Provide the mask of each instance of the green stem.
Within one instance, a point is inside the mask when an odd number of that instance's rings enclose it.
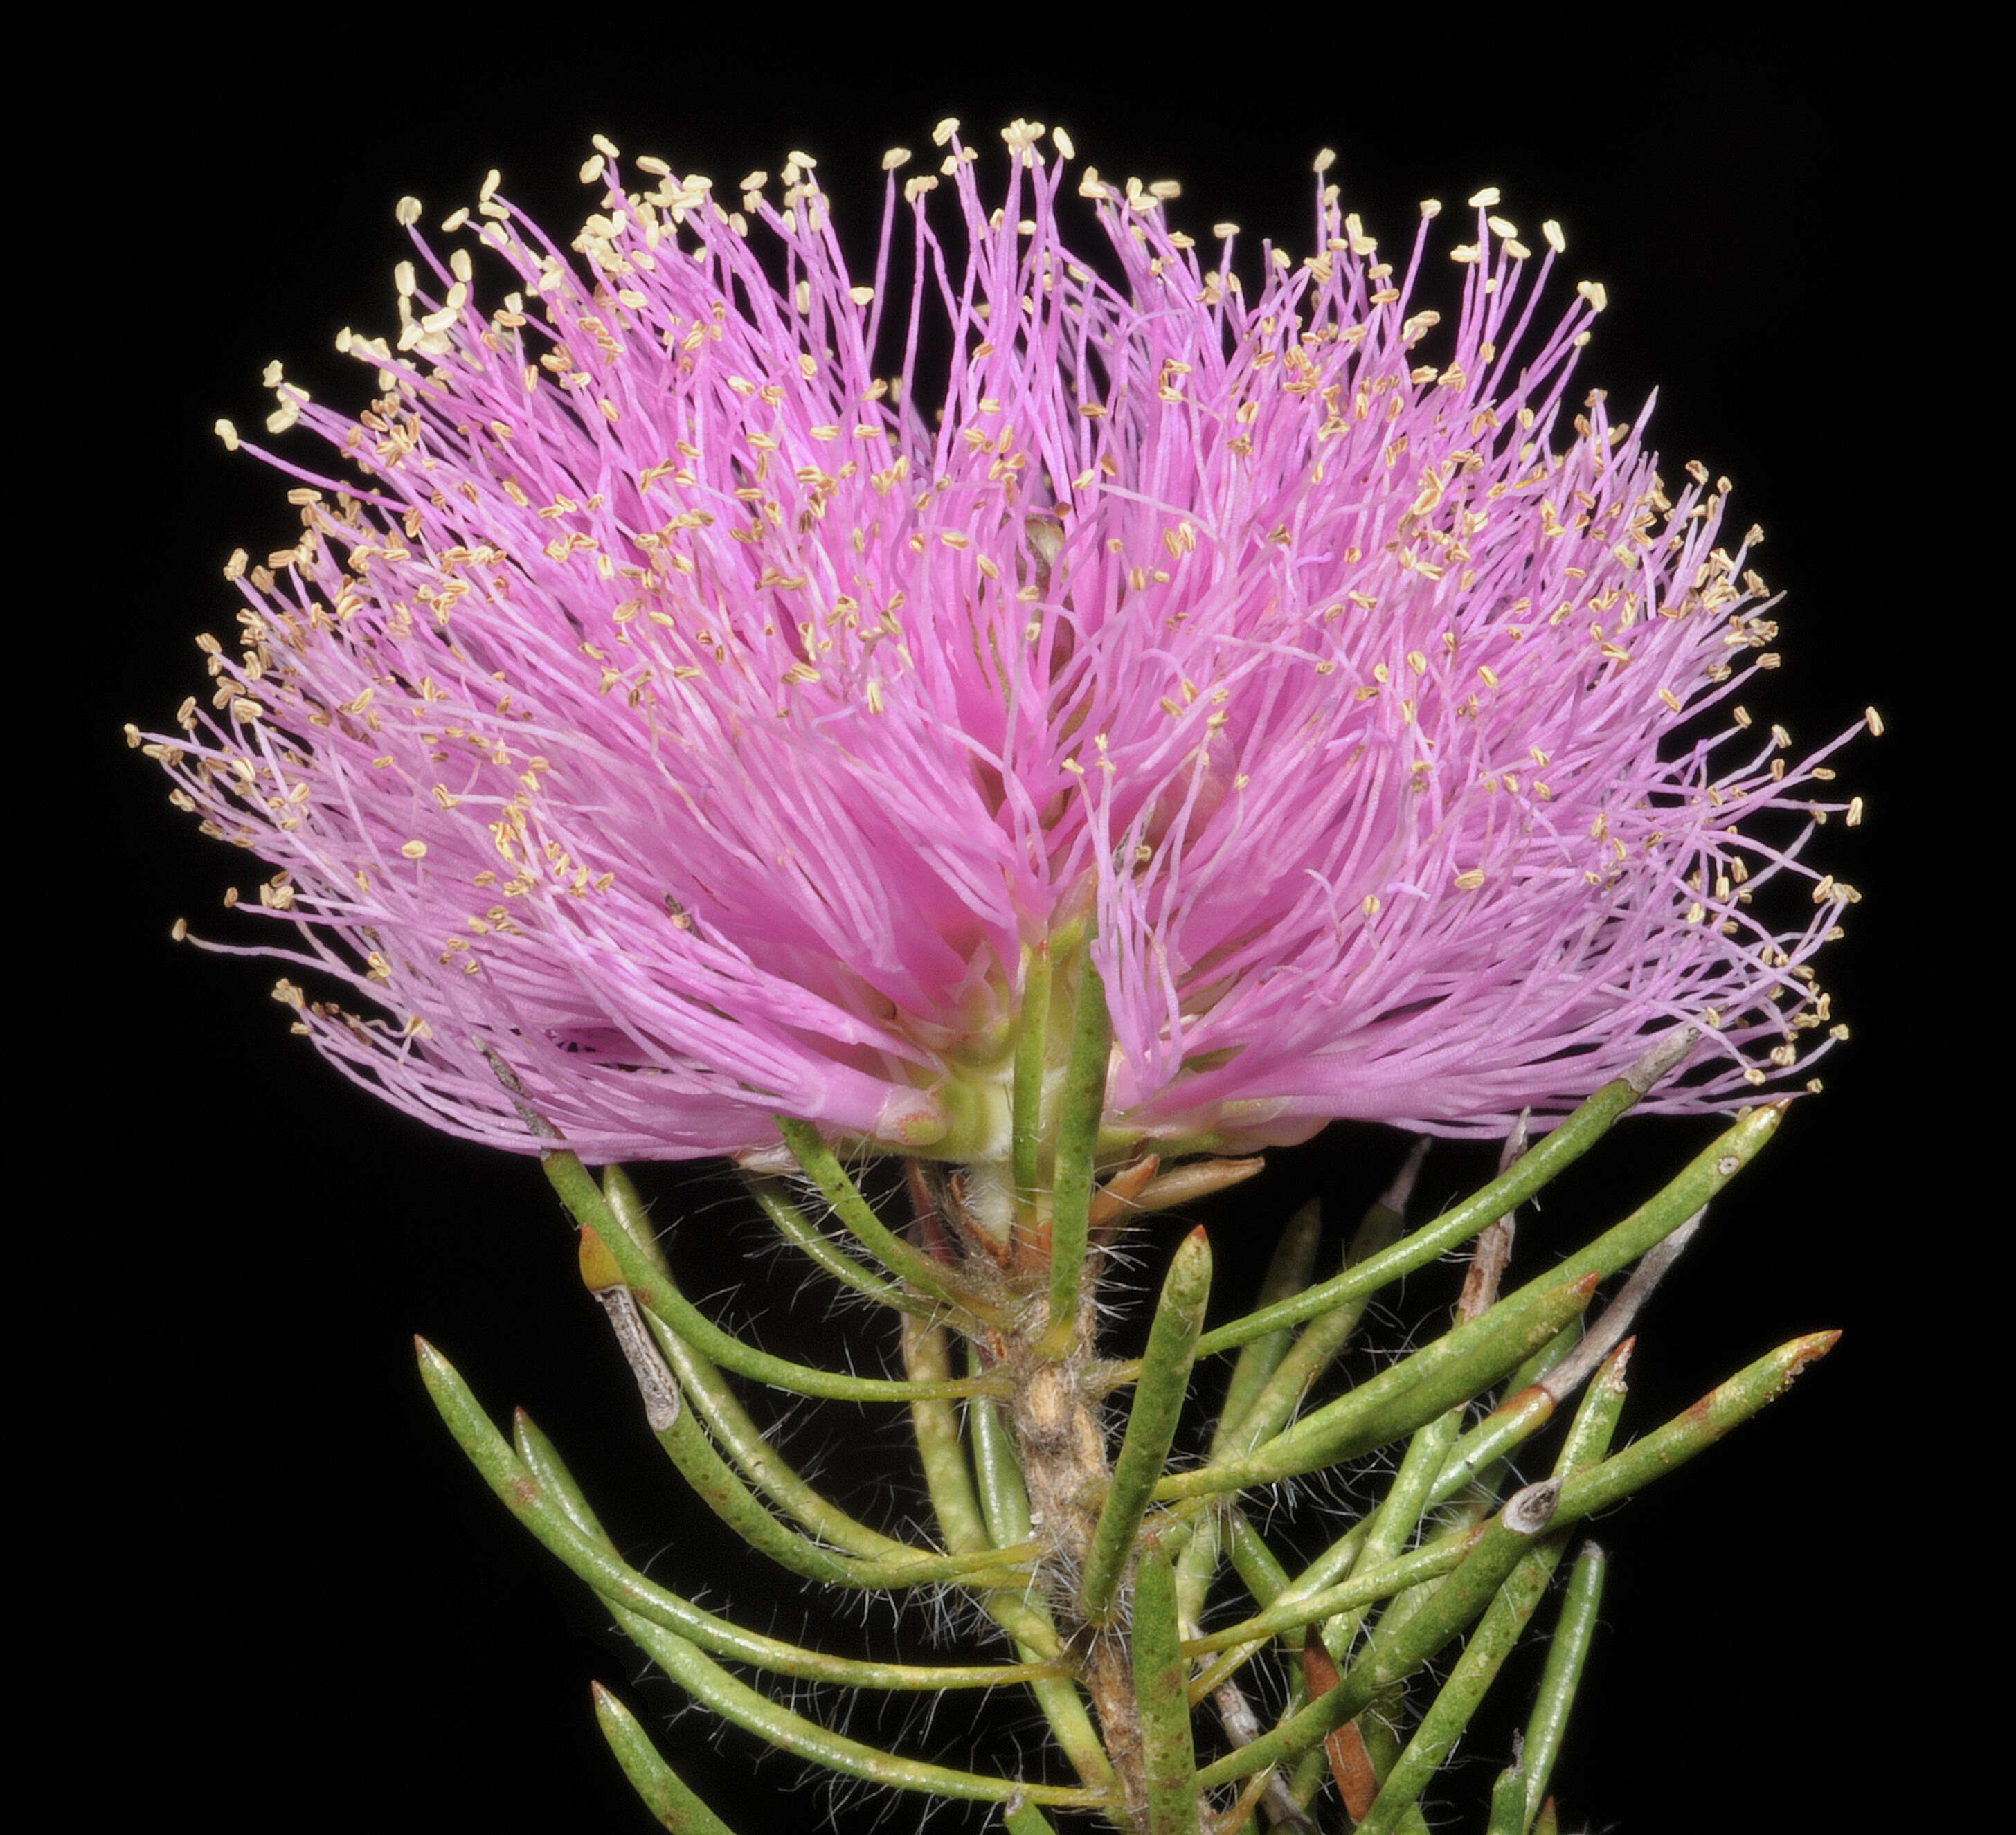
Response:
[[[1026,1542],[1032,1533],[1028,1496],[1009,1430],[996,1402],[980,1397],[967,1403],[980,1506],[988,1538],[996,1548]],[[1082,1696],[1071,1679],[1058,1677],[1031,1682],[1031,1690],[1067,1758],[1088,1786],[1111,1786],[1114,1776]],[[1009,1603],[1017,1612],[1036,1614],[1047,1634],[1044,1648],[1053,1651],[1061,1647],[1047,1607],[1033,1596]],[[1017,1649],[1026,1661],[1037,1657],[1038,1650],[1018,1643]],[[979,1349],[970,1345],[970,1359],[977,1365]]]
[[[926,1398],[913,1404],[913,1424],[927,1487],[946,1545],[956,1553],[977,1554],[992,1545],[960,1437],[956,1406],[945,1400]],[[1089,1787],[1110,1791],[1117,1787],[1114,1775],[1081,1695],[1067,1677],[1053,1676],[1031,1683],[1031,1692],[1067,1758]],[[981,1608],[1024,1653],[1054,1657],[1062,1648],[1053,1621],[1039,1599],[1006,1589],[980,1594]],[[913,1375],[932,1380],[950,1372],[950,1350],[944,1327],[907,1318],[902,1323],[905,1368]],[[1027,1498],[1022,1503],[1022,1525],[1027,1527]]]

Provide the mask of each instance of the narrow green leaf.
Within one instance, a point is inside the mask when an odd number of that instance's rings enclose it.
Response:
[[[1509,1380],[1507,1391],[1508,1397],[1539,1383],[1578,1348],[1585,1340],[1585,1322],[1579,1319],[1571,1322],[1560,1335],[1539,1350],[1516,1370]]]
[[[591,1683],[597,1719],[603,1733],[634,1790],[659,1822],[675,1835],[733,1835],[733,1832],[666,1764],[642,1727],[621,1701],[599,1682]]]
[[[578,1227],[593,1228],[607,1240],[621,1233],[599,1184],[571,1149],[552,1148],[541,1151],[542,1169]],[[669,1269],[656,1237],[647,1229],[632,1245],[639,1257],[657,1273],[669,1279]]]
[[[951,1370],[949,1340],[944,1326],[906,1318],[902,1325],[903,1362],[918,1393],[911,1406],[912,1424],[927,1488],[947,1547],[960,1553],[977,1553],[992,1547],[975,1492],[955,1405],[939,1392]]]
[[[1071,1049],[1058,1117],[1053,1188],[1048,1326],[1039,1347],[1047,1356],[1061,1357],[1075,1340],[1089,1235],[1089,1218],[1111,1043],[1111,1032],[1104,987],[1088,949],[1079,959],[1079,981]]]
[[[1579,1404],[1554,1467],[1554,1474],[1565,1481],[1601,1462],[1609,1451],[1628,1391],[1624,1375],[1632,1353],[1633,1344],[1628,1340],[1608,1355],[1594,1374]]]
[[[1287,1589],[1289,1579],[1283,1567],[1244,1514],[1235,1509],[1226,1514],[1223,1529],[1235,1570],[1252,1596],[1264,1606],[1273,1604]],[[1191,1678],[1190,1696],[1193,1704],[1202,1702],[1262,1650],[1267,1641],[1264,1637],[1235,1647]],[[1294,1668],[1297,1661],[1295,1652],[1284,1638],[1283,1658]]]
[[[1840,1335],[1831,1331],[1796,1338],[1748,1365],[1685,1412],[1624,1451],[1568,1476],[1561,1484],[1553,1521],[1557,1529],[1610,1508],[1697,1455],[1775,1399],[1809,1364],[1827,1354]],[[1195,1657],[1232,1647],[1374,1601],[1453,1571],[1476,1543],[1478,1531],[1455,1532],[1382,1567],[1354,1574],[1349,1581],[1319,1593],[1273,1606],[1244,1621],[1186,1642],[1186,1654]],[[1608,1361],[1605,1376],[1592,1386],[1570,1441],[1601,1396],[1604,1408],[1621,1405],[1623,1346]]]
[[[899,1380],[855,1377],[800,1365],[756,1350],[705,1317],[679,1290],[657,1257],[627,1232],[598,1184],[571,1153],[553,1152],[542,1155],[542,1164],[582,1230],[598,1237],[641,1305],[713,1360],[735,1373],[794,1393],[841,1401],[907,1402],[915,1398],[913,1387]],[[969,1384],[953,1385],[948,1393],[967,1394]]]
[[[1187,1393],[1194,1350],[1209,1297],[1213,1260],[1206,1233],[1198,1227],[1178,1245],[1154,1317],[1120,1454],[1086,1553],[1079,1590],[1079,1608],[1089,1624],[1109,1623],[1116,1611],[1120,1581],[1158,1479],[1165,1468]]]
[[[521,1429],[558,1473],[560,1483],[551,1490],[499,1433],[453,1367],[423,1340],[417,1340],[422,1373],[431,1398],[452,1434],[496,1495],[545,1546],[609,1603],[661,1625],[715,1655],[779,1673],[848,1687],[904,1690],[935,1690],[1057,1678],[1054,1665],[916,1666],[872,1663],[830,1657],[746,1630],[704,1610],[642,1576],[623,1560],[605,1537],[589,1535],[563,1499],[579,1491],[529,1420]]]
[[[810,1535],[848,1555],[870,1560],[902,1562],[928,1554],[872,1529],[826,1499],[796,1473],[769,1445],[711,1365],[654,1315],[646,1318],[689,1403],[752,1484],[805,1527]]]
[[[1780,1099],[1744,1113],[1659,1193],[1618,1225],[1508,1297],[1511,1300],[1545,1286],[1593,1274],[1604,1277],[1638,1260],[1698,1213],[1769,1143],[1782,1122],[1789,1099]]]
[[[1309,1322],[1221,1448],[1215,1441],[1211,1458],[1214,1461],[1251,1454],[1278,1434],[1295,1416],[1318,1380],[1348,1344],[1362,1316],[1366,1296],[1334,1305]],[[1388,1193],[1370,1207],[1355,1232],[1345,1259],[1345,1270],[1363,1265],[1390,1247],[1404,1222],[1404,1204],[1421,1157],[1414,1152]]]
[[[558,1504],[575,1529],[589,1542],[614,1548],[614,1545],[552,1443],[522,1409],[514,1410],[513,1446],[518,1457],[539,1485]]]
[[[1182,1652],[1172,1566],[1158,1538],[1147,1542],[1138,1560],[1131,1626],[1132,1668],[1145,1775],[1148,1835],[1198,1835],[1198,1795],[1186,1662]]]
[[[1056,1835],[1053,1826],[1035,1804],[1018,1794],[1010,1799],[1004,1809],[1004,1825],[1010,1835]]]
[[[1230,1376],[1211,1442],[1209,1458],[1221,1458],[1233,1450],[1233,1437],[1293,1342],[1291,1333],[1285,1329],[1251,1340],[1240,1350]],[[1307,1283],[1320,1243],[1321,1207],[1313,1199],[1296,1212],[1278,1239],[1259,1289],[1258,1301],[1262,1307],[1299,1290]],[[1222,1559],[1219,1522],[1213,1513],[1198,1515],[1176,1565],[1179,1614],[1188,1622],[1201,1621]]]
[[[1500,1772],[1494,1786],[1485,1835],[1525,1835],[1525,1774],[1516,1765]]]
[[[1605,1085],[1530,1149],[1521,1159],[1461,1204],[1385,1250],[1313,1288],[1207,1333],[1200,1345],[1200,1355],[1232,1348],[1272,1330],[1298,1325],[1339,1304],[1363,1301],[1381,1288],[1436,1259],[1475,1235],[1517,1204],[1522,1204],[1590,1148],[1643,1094],[1627,1076]]]
[[[759,1693],[707,1657],[693,1643],[619,1606],[614,1610],[619,1625],[675,1682],[711,1711],[778,1748],[840,1773],[885,1786],[955,1799],[1006,1802],[1020,1793],[1028,1801],[1089,1809],[1103,1808],[1110,1800],[1106,1793],[1072,1786],[1049,1786],[985,1776],[891,1754],[826,1728]]]
[[[1326,1592],[1355,1570],[1371,1519],[1363,1520],[1340,1537],[1292,1581],[1243,1511],[1229,1512],[1229,1547],[1240,1578],[1265,1612],[1280,1607],[1284,1614],[1278,1630],[1292,1674],[1300,1674],[1301,1635],[1307,1621],[1294,1611],[1302,1598]],[[1225,1653],[1193,1683],[1193,1701],[1216,1688],[1264,1648],[1269,1634],[1263,1631],[1258,1636],[1235,1637],[1221,1644],[1186,1643],[1186,1653],[1199,1657],[1222,1647]],[[1365,1591],[1359,1603],[1370,1603],[1413,1582],[1404,1579],[1394,1581],[1384,1593],[1375,1588]],[[1435,1571],[1437,1577],[1454,1565],[1453,1560]]]
[[[1784,1393],[1805,1368],[1830,1351],[1841,1334],[1830,1331],[1803,1336],[1779,1347],[1737,1373],[1687,1410],[1622,1452],[1569,1478],[1563,1488],[1559,1515],[1564,1524],[1607,1509],[1646,1485],[1668,1474],[1706,1449]]]
[[[1269,1484],[1359,1455],[1412,1432],[1448,1409],[1489,1387],[1589,1304],[1596,1279],[1587,1278],[1540,1291],[1522,1290],[1300,1421],[1253,1453],[1165,1478],[1156,1488],[1156,1498],[1166,1501]]]
[[[1552,1419],[1556,1405],[1551,1394],[1535,1386],[1518,1387],[1488,1415],[1453,1441],[1423,1503],[1425,1510],[1445,1501],[1476,1481],[1512,1450],[1540,1431]],[[1550,1342],[1559,1343],[1564,1333]]]
[[[625,1231],[668,1279],[671,1277],[669,1261],[657,1232],[651,1226],[647,1207],[625,1166],[614,1162],[604,1165],[601,1178],[606,1201],[610,1200]],[[621,1203],[616,1203],[609,1196],[612,1190],[621,1196]]]
[[[796,1364],[756,1349],[705,1317],[676,1290],[664,1285],[655,1296],[647,1296],[632,1285],[646,1312],[718,1364],[737,1375],[772,1387],[820,1399],[864,1403],[909,1403],[918,1398],[915,1387],[902,1379],[863,1377]],[[995,1391],[999,1386],[953,1378],[934,1391],[949,1399]]]
[[[1307,1594],[1288,1593],[1247,1619],[1186,1641],[1186,1653],[1194,1657],[1265,1639],[1388,1599],[1427,1581],[1439,1579],[1456,1569],[1479,1531],[1449,1535],[1385,1563],[1353,1571],[1350,1578]]]
[[[1449,1409],[1467,1404],[1586,1310],[1594,1294],[1595,1276],[1522,1290],[1334,1401],[1302,1418],[1255,1455],[1257,1462],[1297,1465],[1314,1455],[1323,1463],[1354,1457],[1427,1425]]]
[[[1013,1322],[1004,1308],[963,1290],[950,1269],[899,1239],[880,1220],[812,1124],[781,1116],[776,1118],[779,1132],[802,1168],[842,1223],[887,1270],[919,1291],[995,1326],[1006,1327]]]
[[[906,1293],[900,1286],[875,1276],[812,1225],[789,1196],[784,1182],[774,1178],[751,1175],[744,1177],[747,1189],[781,1235],[833,1278],[878,1303],[898,1311],[927,1315],[936,1309],[931,1302]]]
[[[815,1538],[844,1553],[872,1560],[909,1560],[925,1553],[871,1528],[827,1500],[785,1461],[751,1417],[714,1362],[656,1315],[647,1314],[647,1322],[685,1396],[743,1477]],[[643,1221],[634,1187],[613,1167],[605,1171],[607,1196],[617,1218],[634,1238]]]
[[[1033,1237],[1037,1226],[1037,1194],[1042,1178],[1042,1120],[1053,980],[1050,941],[1046,937],[1027,952],[1013,1067],[1011,1104],[1011,1163],[1016,1225],[1024,1237]]]
[[[1337,1685],[1265,1736],[1197,1772],[1199,1784],[1208,1789],[1294,1757],[1349,1722],[1381,1693],[1415,1673],[1482,1614],[1515,1565],[1550,1523],[1558,1486],[1551,1480],[1521,1491],[1479,1535],[1460,1564],[1410,1617],[1392,1634],[1377,1635]]]
[[[1395,1560],[1411,1545],[1427,1508],[1435,1481],[1446,1460],[1460,1421],[1460,1411],[1451,1409],[1420,1427],[1413,1436],[1384,1498],[1363,1527],[1352,1561],[1335,1576],[1338,1581],[1359,1567],[1375,1569]],[[1319,1632],[1335,1661],[1347,1661],[1365,1615],[1363,1608],[1323,1620]],[[1306,1592],[1317,1589],[1302,1584],[1295,1591]]]
[[[1033,1531],[1026,1484],[1016,1460],[1013,1437],[999,1403],[992,1398],[977,1397],[967,1404],[967,1418],[973,1444],[973,1461],[981,1509],[988,1539],[996,1549],[1027,1541]],[[969,1368],[977,1374],[981,1367],[979,1347],[969,1343]]]
[[[1446,1680],[1382,1782],[1378,1797],[1359,1826],[1358,1835],[1396,1835],[1430,1781],[1453,1750],[1545,1595],[1567,1542],[1565,1530],[1551,1532],[1520,1559],[1481,1618]],[[1623,1396],[1622,1358],[1612,1356],[1586,1394],[1556,1467],[1555,1477],[1563,1480],[1602,1459],[1617,1423]],[[1545,1770],[1532,1772],[1544,1786]],[[1550,1769],[1553,1754],[1547,1753],[1545,1766]],[[1528,1764],[1535,1760],[1529,1739]]]
[[[1292,1419],[1314,1384],[1348,1344],[1366,1308],[1363,1301],[1350,1301],[1314,1318],[1292,1343],[1286,1329],[1252,1340],[1242,1350],[1211,1445],[1211,1462],[1237,1458],[1263,1446]],[[1407,1223],[1407,1204],[1427,1150],[1427,1136],[1417,1141],[1388,1187],[1367,1208],[1345,1251],[1345,1269],[1388,1249]],[[1218,1520],[1208,1516],[1199,1521],[1177,1570],[1177,1585],[1183,1599],[1183,1617],[1195,1624],[1204,1617],[1204,1599],[1218,1555]],[[1276,1301],[1276,1268],[1271,1265],[1259,1296],[1262,1309]],[[1242,1664],[1243,1657],[1211,1667],[1215,1687]],[[1299,1261],[1280,1269],[1282,1278],[1294,1269],[1297,1287],[1309,1278],[1309,1261]],[[1354,1553],[1316,1585],[1328,1585],[1350,1566]]]
[[[1211,1444],[1210,1455],[1215,1459],[1233,1449],[1230,1439],[1280,1363],[1293,1340],[1291,1329],[1285,1328],[1250,1340],[1240,1350],[1232,1371]],[[1259,1289],[1258,1304],[1263,1308],[1300,1291],[1307,1285],[1321,1239],[1321,1205],[1313,1198],[1294,1214],[1279,1238]]]
[[[1298,1807],[1307,1813],[1325,1783],[1330,1780],[1331,1772],[1324,1749],[1319,1745],[1298,1759],[1289,1774],[1291,1797]]]
[[[1270,1603],[1289,1591],[1292,1584],[1284,1567],[1244,1512],[1236,1509],[1229,1514],[1229,1538],[1236,1570],[1247,1588],[1263,1604]],[[1362,1538],[1365,1525],[1359,1524],[1344,1538],[1353,1550]]]
[[[1523,1835],[1539,1815],[1560,1749],[1598,1621],[1607,1561],[1604,1549],[1592,1542],[1584,1543],[1575,1562],[1548,1653],[1536,1703],[1528,1725],[1523,1752],[1525,1783],[1521,1796],[1521,1814],[1514,1835]]]
[[[779,1520],[747,1487],[720,1455],[693,1408],[683,1408],[654,1436],[680,1474],[701,1501],[751,1547],[788,1571],[830,1585],[884,1592],[955,1579],[998,1585],[1013,1583],[1017,1562],[1026,1565],[1038,1552],[1033,1543],[997,1558],[908,1549],[887,1558],[861,1558],[839,1553],[801,1535]]]

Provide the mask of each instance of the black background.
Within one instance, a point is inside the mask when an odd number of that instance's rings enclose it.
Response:
[[[1715,1825],[1789,1830],[1856,1826],[1898,1785],[1884,1711],[1863,1686],[1872,1666],[1899,1678],[1895,1590],[1871,1585],[1919,1531],[1871,1516],[1919,1427],[1892,1382],[1913,1283],[1898,1271],[1926,1220],[1914,1171],[1927,1149],[1903,1106],[1939,1092],[1910,991],[1928,970],[1911,923],[1927,850],[1940,846],[1929,729],[1933,659],[1921,504],[1942,466],[1918,416],[1945,386],[1936,279],[1911,241],[1924,92],[1903,60],[1852,63],[1753,46],[1445,44],[1354,24],[1334,32],[1257,14],[1212,40],[1054,16],[1010,27],[991,52],[859,27],[844,41],[766,27],[736,49],[693,49],[669,16],[552,17],[486,52],[474,19],[396,45],[363,20],[205,47],[127,40],[44,228],[52,281],[71,296],[41,334],[82,395],[65,419],[92,488],[66,504],[81,564],[25,608],[52,649],[61,646],[63,757],[82,762],[95,829],[59,843],[78,962],[49,987],[74,1052],[50,1073],[56,1230],[32,1316],[46,1334],[38,1427],[61,1462],[32,1498],[64,1601],[52,1700],[92,1762],[73,1773],[85,1797],[149,1814],[172,1807],[220,1830],[613,1830],[648,1826],[602,1747],[589,1707],[591,1678],[615,1686],[741,1832],[815,1826],[830,1800],[733,1732],[712,1741],[667,1684],[642,1681],[576,1586],[504,1516],[447,1439],[413,1370],[410,1334],[441,1345],[495,1413],[527,1406],[573,1461],[625,1549],[671,1585],[835,1650],[852,1646],[793,1584],[725,1542],[662,1466],[597,1313],[578,1289],[568,1232],[534,1165],[438,1138],[353,1092],[290,1035],[261,966],[174,949],[170,923],[222,932],[216,898],[247,865],[167,807],[119,724],[161,725],[200,687],[199,631],[229,624],[233,603],[218,572],[240,543],[257,553],[292,538],[283,483],[218,445],[212,419],[257,425],[270,402],[257,386],[277,355],[320,396],[358,401],[363,376],[329,351],[338,326],[391,322],[391,203],[413,192],[429,221],[505,172],[506,189],[556,232],[593,202],[574,171],[598,131],[726,186],[751,167],[819,157],[859,250],[871,234],[887,146],[928,147],[946,113],[997,160],[995,130],[1013,115],[1068,126],[1085,160],[1110,177],[1176,178],[1179,224],[1232,218],[1300,252],[1309,221],[1309,159],[1336,148],[1345,198],[1391,246],[1411,231],[1416,199],[1502,186],[1510,217],[1567,232],[1571,272],[1603,280],[1610,299],[1582,380],[1627,411],[1660,387],[1655,445],[1736,480],[1738,527],[1755,516],[1769,532],[1761,564],[1788,594],[1771,714],[1813,742],[1881,707],[1892,734],[1842,760],[1844,788],[1861,791],[1869,825],[1828,832],[1827,858],[1871,894],[1831,955],[1837,1009],[1856,1036],[1825,1067],[1828,1092],[1797,1107],[1780,1141],[1719,1207],[1646,1322],[1627,1427],[1642,1432],[1770,1345],[1800,1331],[1845,1328],[1837,1353],[1774,1409],[1702,1462],[1603,1527],[1615,1557],[1604,1628],[1557,1782],[1568,1823],[1645,1834]],[[832,1355],[843,1330],[795,1270],[763,1262],[730,1180],[712,1168],[652,1169],[646,1182],[686,1286],[797,1355]],[[1377,1128],[1328,1135],[1269,1174],[1261,1207],[1217,1214],[1222,1317],[1254,1279],[1265,1247],[1247,1220],[1326,1186],[1334,1227],[1377,1186],[1398,1152]],[[1701,1140],[1683,1123],[1629,1124],[1528,1222],[1523,1266],[1618,1212]],[[800,1417],[789,1443],[863,1509],[914,1510],[895,1427],[839,1409]],[[956,1698],[908,1743],[959,1763],[971,1756],[973,1709]],[[1453,1793],[1475,1830],[1505,1731],[1480,1732]],[[839,1827],[915,1826],[916,1800],[848,1798]],[[1402,1311],[1416,1320],[1447,1304],[1458,1274],[1431,1268],[1410,1283]],[[1422,1191],[1430,1205],[1463,1189],[1475,1150],[1432,1157]],[[885,1612],[868,1615],[876,1647],[896,1647]]]

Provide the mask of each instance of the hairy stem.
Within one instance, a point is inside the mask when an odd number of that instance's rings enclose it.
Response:
[[[1029,1497],[1031,1526],[1051,1545],[1060,1579],[1053,1604],[1065,1643],[1082,1661],[1082,1682],[1097,1719],[1103,1744],[1119,1779],[1129,1819],[1136,1826],[1146,1826],[1147,1789],[1129,1636],[1124,1617],[1107,1627],[1089,1624],[1078,1607],[1078,1588],[1112,1475],[1100,1405],[1085,1377],[1095,1359],[1092,1340],[1093,1308],[1080,1308],[1071,1343],[1061,1358],[1022,1337],[1009,1337],[998,1347],[1013,1380],[1007,1405]]]

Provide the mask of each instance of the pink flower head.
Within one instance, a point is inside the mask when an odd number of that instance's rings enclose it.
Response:
[[[1668,496],[1642,435],[1568,380],[1603,293],[1586,283],[1559,317],[1540,311],[1559,232],[1537,258],[1480,193],[1451,324],[1420,299],[1435,206],[1391,261],[1319,178],[1316,256],[1266,255],[1256,285],[1167,224],[1164,190],[1082,177],[1103,239],[1074,254],[1059,222],[1069,142],[1017,122],[999,207],[989,210],[953,124],[941,180],[889,177],[873,275],[849,271],[809,158],[792,154],[774,201],[753,175],[739,212],[657,160],[589,162],[603,208],[563,251],[493,194],[450,220],[509,267],[514,290],[485,310],[466,248],[445,257],[416,229],[394,344],[344,335],[383,392],[353,419],[280,383],[275,432],[297,421],[333,449],[319,461],[259,452],[303,487],[299,545],[239,578],[243,653],[211,648],[216,695],[152,746],[205,825],[276,868],[255,912],[301,939],[262,948],[363,997],[363,1015],[282,983],[304,1029],[345,1072],[446,1131],[523,1151],[534,1146],[496,1066],[589,1158],[675,1158],[762,1147],[783,1112],[847,1138],[977,1160],[1006,1151],[1003,1091],[1028,951],[1088,916],[1114,1024],[1109,1118],[1123,1132],[1286,1141],[1345,1116],[1462,1135],[1563,1111],[1680,1021],[1709,1029],[1693,1070],[1649,1107],[1729,1108],[1780,1078],[1828,1016],[1807,964],[1852,893],[1798,858],[1824,805],[1803,793],[1828,751],[1792,764],[1737,703],[1751,671],[1774,666],[1763,586],[1721,534],[1726,490],[1697,475]],[[956,236],[927,213],[934,187],[949,193]]]

